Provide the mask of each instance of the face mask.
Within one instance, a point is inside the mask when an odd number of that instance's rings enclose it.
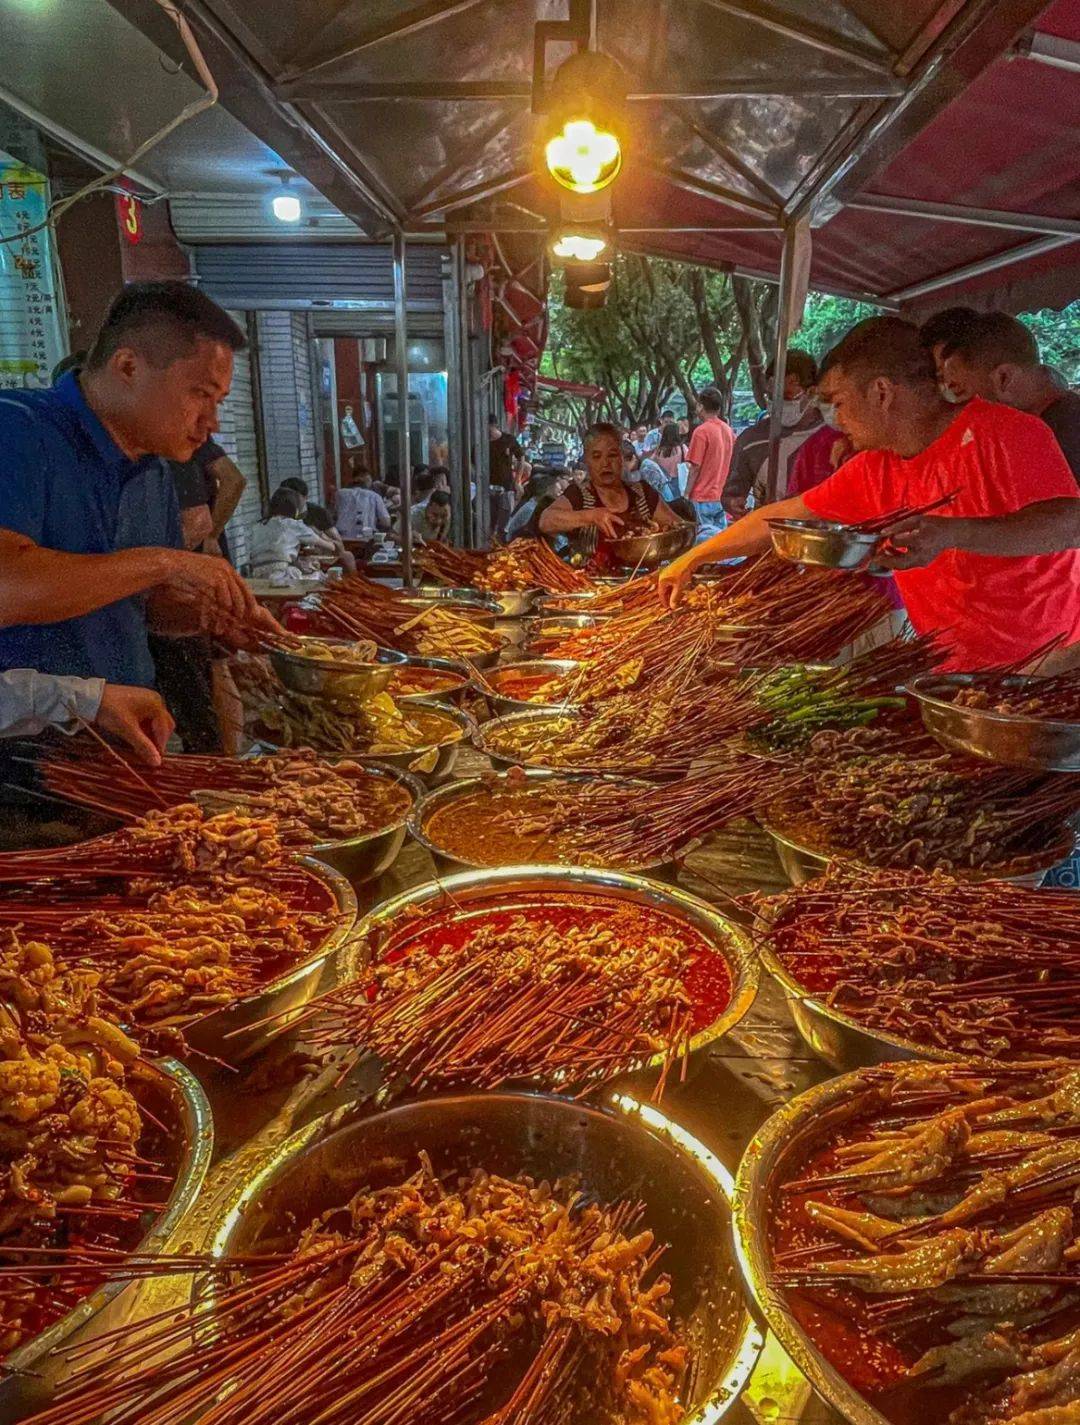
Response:
[[[835,426],[836,422],[835,415],[835,408],[832,404],[822,401],[818,401],[818,410],[824,422],[830,426]]]
[[[963,403],[963,398],[945,385],[940,385],[939,390],[941,395],[944,400],[949,403],[958,405]]]
[[[802,399],[784,400],[781,407],[783,425],[790,426],[798,423],[803,413],[804,408]]]

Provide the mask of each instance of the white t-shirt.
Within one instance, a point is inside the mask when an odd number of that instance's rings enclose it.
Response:
[[[303,521],[281,516],[274,516],[255,525],[250,532],[249,547],[253,576],[277,582],[294,582],[306,577],[296,562],[299,552],[312,541],[313,531]]]
[[[336,506],[336,526],[343,539],[368,539],[375,530],[389,531],[391,524],[390,515],[381,496],[374,490],[357,486],[343,488],[338,491]]]

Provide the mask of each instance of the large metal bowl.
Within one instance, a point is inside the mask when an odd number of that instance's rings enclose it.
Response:
[[[890,1425],[889,1420],[876,1409],[826,1360],[798,1323],[783,1293],[774,1284],[770,1245],[779,1186],[791,1176],[784,1170],[827,1125],[830,1132],[854,1114],[862,1092],[871,1086],[859,1072],[831,1079],[808,1090],[774,1112],[746,1149],[738,1171],[734,1200],[736,1247],[745,1283],[779,1343],[817,1393],[853,1425]],[[943,1417],[933,1414],[926,1417],[936,1423]]]
[[[760,967],[748,935],[707,903],[680,889],[633,873],[591,868],[537,865],[495,868],[466,872],[415,887],[373,909],[357,923],[356,932],[343,950],[342,979],[361,978],[370,963],[369,938],[375,933],[385,934],[399,920],[416,927],[425,909],[441,912],[450,903],[460,916],[489,907],[512,904],[517,895],[530,892],[592,894],[665,911],[700,933],[727,960],[732,982],[730,1002],[716,1020],[690,1040],[686,1056],[691,1059],[714,1044],[746,1015],[756,996]],[[648,1070],[661,1069],[665,1058],[661,1053],[639,1067]]]
[[[980,880],[1003,880],[1020,886],[1037,887],[1047,872],[1070,855],[1074,844],[1074,833],[1064,826],[1061,833],[1045,851],[1017,858],[1003,866],[972,869],[957,868],[950,873],[961,879]],[[866,865],[854,857],[820,852],[765,821],[761,821],[762,827],[774,842],[781,865],[793,885],[800,885],[823,874],[831,860],[850,865]]]
[[[473,733],[473,743],[475,747],[489,757],[494,767],[501,770],[516,766],[527,767],[538,767],[557,771],[578,772],[594,770],[577,765],[570,767],[556,766],[544,760],[542,755],[531,756],[527,753],[513,754],[497,749],[496,738],[502,729],[549,721],[556,717],[565,717],[573,721],[580,715],[574,710],[532,708],[528,710],[504,715],[477,726]]]
[[[864,533],[842,524],[820,520],[781,519],[768,521],[774,551],[783,559],[800,564],[850,571],[864,569],[870,562],[875,551],[882,542],[882,535]]]
[[[502,669],[492,671],[490,680],[474,682],[474,687],[485,699],[491,715],[496,718],[513,713],[539,710],[558,711],[572,704],[538,702],[516,699],[489,691],[489,684],[495,686]],[[569,675],[582,666],[577,660],[556,660],[530,659],[504,665],[505,669],[512,669],[514,673],[521,674],[550,672],[557,676]]]
[[[166,1164],[173,1180],[167,1200],[158,1210],[148,1209],[146,1231],[134,1250],[143,1255],[159,1252],[195,1204],[208,1170],[213,1148],[213,1128],[210,1108],[199,1081],[181,1064],[170,1058],[154,1062],[138,1060],[128,1070],[127,1083],[137,1100],[164,1127],[172,1161]],[[13,1422],[46,1405],[52,1388],[69,1367],[60,1350],[79,1333],[87,1340],[106,1331],[122,1330],[131,1318],[137,1293],[125,1290],[128,1284],[119,1279],[95,1290],[53,1325],[4,1359],[0,1375],[0,1419]]]
[[[461,736],[456,739],[396,753],[381,752],[370,757],[362,753],[348,754],[356,761],[366,766],[382,765],[410,773],[425,786],[436,786],[450,777],[462,746],[474,735],[476,725],[473,719],[461,709],[439,702],[433,702],[415,710],[426,715],[435,714],[461,731]]]
[[[575,613],[586,614],[593,613],[598,617],[606,616],[593,610],[592,606],[601,595],[610,591],[607,586],[599,586],[590,590],[559,593],[551,592],[543,594],[537,601],[535,606],[537,614],[552,617]]]
[[[613,560],[627,570],[649,570],[656,569],[681,555],[693,545],[696,535],[696,526],[680,520],[678,525],[652,533],[631,535],[607,541],[603,547]]]
[[[639,789],[643,798],[655,793],[654,784],[630,779],[532,769],[528,770],[515,769],[512,773],[489,774],[455,780],[427,794],[414,808],[409,821],[409,830],[412,837],[430,853],[438,869],[491,870],[490,863],[463,859],[450,853],[433,840],[426,829],[429,819],[442,809],[481,790],[507,785],[511,776],[518,785],[523,778],[528,784],[541,785],[547,782],[585,786],[595,785],[599,782],[618,782]],[[634,872],[654,874],[671,863],[662,858],[633,866]]]
[[[268,655],[274,671],[282,683],[292,691],[311,697],[345,696],[367,699],[385,691],[395,667],[407,662],[406,655],[387,648],[378,648],[375,663],[358,664],[344,662],[340,664],[305,656],[300,650],[272,649]],[[347,649],[356,645],[350,640],[331,638],[318,638],[319,643]]]
[[[416,608],[451,607],[456,611],[467,615],[475,613],[497,615],[501,610],[495,598],[472,587],[447,587],[423,585],[416,591],[400,591],[399,596],[402,602]]]
[[[357,912],[357,897],[347,878],[320,859],[307,855],[294,858],[302,867],[331,890],[337,906],[339,918],[320,945],[305,959],[289,968],[277,979],[207,1014],[183,1024],[183,1033],[188,1045],[197,1053],[232,1064],[246,1060],[286,1027],[315,994],[327,964],[352,932]]]
[[[456,703],[467,689],[470,679],[469,670],[463,662],[456,660],[408,655],[407,666],[432,670],[453,675],[461,680],[458,685],[448,689],[401,695],[394,692],[395,671],[388,689],[395,702],[407,706],[420,706],[444,703]]]
[[[662,1267],[672,1280],[672,1309],[696,1356],[684,1425],[717,1425],[737,1399],[759,1355],[763,1339],[742,1298],[732,1240],[730,1176],[716,1158],[679,1126],[655,1108],[626,1095],[612,1095],[601,1105],[577,1103],[546,1095],[498,1092],[423,1100],[364,1117],[355,1108],[329,1115],[300,1130],[280,1146],[255,1178],[241,1186],[228,1201],[212,1239],[212,1250],[222,1257],[290,1249],[300,1229],[316,1215],[344,1204],[361,1188],[396,1181],[415,1168],[419,1151],[427,1152],[436,1171],[449,1174],[481,1167],[506,1176],[527,1174],[541,1181],[576,1175],[585,1194],[604,1201],[641,1201],[644,1223],[667,1248]]]
[[[562,614],[553,616],[534,616],[522,620],[524,654],[536,657],[542,656],[543,647],[582,630],[596,627],[601,621],[599,616],[580,614]]]
[[[365,770],[377,777],[395,782],[409,793],[410,803],[390,825],[368,834],[342,840],[317,843],[311,847],[309,854],[343,876],[354,888],[378,878],[392,866],[404,843],[410,817],[424,794],[424,787],[415,777],[400,768],[375,762],[364,762]]]
[[[486,591],[487,595],[498,607],[499,614],[502,618],[515,619],[523,617],[531,613],[536,602],[544,591],[538,587],[521,590]]]
[[[963,688],[978,687],[988,680],[977,674],[960,674],[928,675],[916,679],[907,690],[918,703],[925,728],[945,747],[1003,765],[1041,771],[1080,772],[1080,724],[1001,713],[957,705],[952,696]],[[1017,676],[993,681],[1020,689],[1038,690],[1039,678]]]

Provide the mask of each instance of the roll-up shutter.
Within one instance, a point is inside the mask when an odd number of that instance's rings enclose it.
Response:
[[[235,354],[232,383],[229,395],[219,408],[220,429],[215,438],[246,477],[247,482],[239,504],[225,529],[233,562],[239,568],[248,562],[248,537],[251,526],[263,515],[250,351],[245,349]],[[232,315],[242,328],[246,327],[245,313],[233,311]]]
[[[292,311],[264,311],[256,314],[261,395],[267,467],[268,490],[272,493],[285,478],[300,477],[308,484],[313,499],[318,499],[319,486],[311,392],[311,356],[305,314]]]
[[[390,244],[311,244],[263,243],[202,245],[189,249],[201,287],[223,305],[256,310],[293,310],[379,314],[393,312],[393,279],[392,256]],[[442,313],[442,259],[447,250],[437,244],[410,244],[406,252],[406,288],[410,312]]]

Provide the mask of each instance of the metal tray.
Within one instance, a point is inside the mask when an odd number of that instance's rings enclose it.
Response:
[[[839,523],[816,520],[781,519],[768,521],[774,551],[783,559],[800,564],[849,571],[863,570],[870,562],[875,551],[882,542],[883,535],[864,533]]]
[[[228,1063],[237,1064],[248,1058],[284,1029],[315,994],[328,961],[335,955],[352,931],[357,911],[356,894],[346,877],[313,855],[304,855],[294,858],[300,865],[332,890],[341,918],[317,949],[306,959],[288,969],[276,980],[182,1026],[185,1039],[195,1052]]]
[[[378,648],[375,663],[366,664],[344,663],[340,664],[304,656],[301,652],[282,649],[272,649],[269,654],[270,663],[275,673],[284,686],[306,696],[321,697],[331,695],[370,698],[385,690],[392,676],[393,668],[406,662],[406,655],[387,648]],[[319,637],[319,643],[347,648],[355,646],[352,640]]]
[[[138,1060],[128,1069],[128,1082],[134,1089],[138,1101],[169,1129],[180,1144],[176,1175],[169,1197],[134,1251],[148,1255],[160,1250],[195,1204],[209,1167],[213,1146],[213,1127],[209,1104],[197,1079],[184,1066],[171,1058],[154,1062]],[[47,1404],[51,1388],[65,1371],[67,1362],[57,1353],[79,1332],[86,1341],[107,1330],[121,1330],[132,1316],[136,1294],[121,1295],[129,1284],[119,1280],[106,1284],[80,1301],[69,1313],[5,1358],[0,1376],[0,1420],[16,1420]]]
[[[1060,836],[1045,852],[1017,858],[1003,867],[965,870],[960,868],[950,872],[961,879],[980,880],[1001,880],[1026,887],[1037,887],[1049,870],[1070,855],[1074,844],[1074,833],[1064,825]],[[769,824],[767,820],[759,820],[762,828],[774,842],[781,865],[793,885],[801,885],[823,873],[831,860],[851,865],[864,865],[854,857],[819,852]]]
[[[459,799],[496,784],[506,784],[510,775],[518,783],[523,777],[526,782],[540,784],[553,780],[561,783],[594,785],[599,781],[620,782],[639,788],[644,796],[655,791],[654,784],[631,779],[533,769],[527,770],[516,769],[513,773],[493,773],[455,780],[427,794],[413,809],[409,822],[409,831],[413,838],[430,853],[438,869],[462,869],[477,870],[494,869],[486,863],[462,860],[453,856],[431,840],[425,829],[426,822],[435,812]],[[633,867],[634,871],[655,875],[672,864],[670,860],[658,859]]]
[[[1080,724],[999,713],[957,705],[948,694],[986,682],[977,674],[960,674],[929,675],[918,678],[906,689],[919,705],[924,726],[942,745],[998,764],[1041,771],[1080,772]],[[1037,689],[1040,679],[1018,676],[997,680],[1011,687]]]
[[[211,1239],[211,1250],[222,1256],[288,1248],[295,1241],[298,1225],[348,1199],[388,1163],[396,1173],[413,1170],[419,1149],[427,1151],[437,1172],[482,1166],[507,1176],[525,1172],[539,1180],[578,1175],[585,1192],[608,1201],[626,1198],[644,1203],[644,1223],[669,1247],[662,1262],[673,1283],[672,1304],[697,1356],[684,1425],[716,1425],[734,1405],[761,1351],[762,1334],[743,1301],[732,1241],[729,1174],[711,1153],[659,1110],[626,1095],[611,1095],[598,1106],[538,1094],[497,1092],[420,1100],[365,1118],[352,1108],[320,1119],[287,1139],[254,1179],[240,1186],[231,1197]]]
[[[690,1039],[688,1059],[711,1047],[746,1015],[756,997],[760,968],[748,935],[707,903],[680,889],[634,873],[560,866],[513,866],[466,872],[418,886],[378,906],[357,922],[356,932],[342,952],[342,980],[361,977],[370,961],[367,942],[370,934],[404,917],[415,927],[423,907],[445,909],[448,898],[459,912],[512,902],[514,895],[527,891],[590,892],[667,912],[688,924],[719,950],[729,965],[732,984],[729,1004],[713,1023]],[[662,1068],[663,1054],[641,1063],[641,1071]]]

